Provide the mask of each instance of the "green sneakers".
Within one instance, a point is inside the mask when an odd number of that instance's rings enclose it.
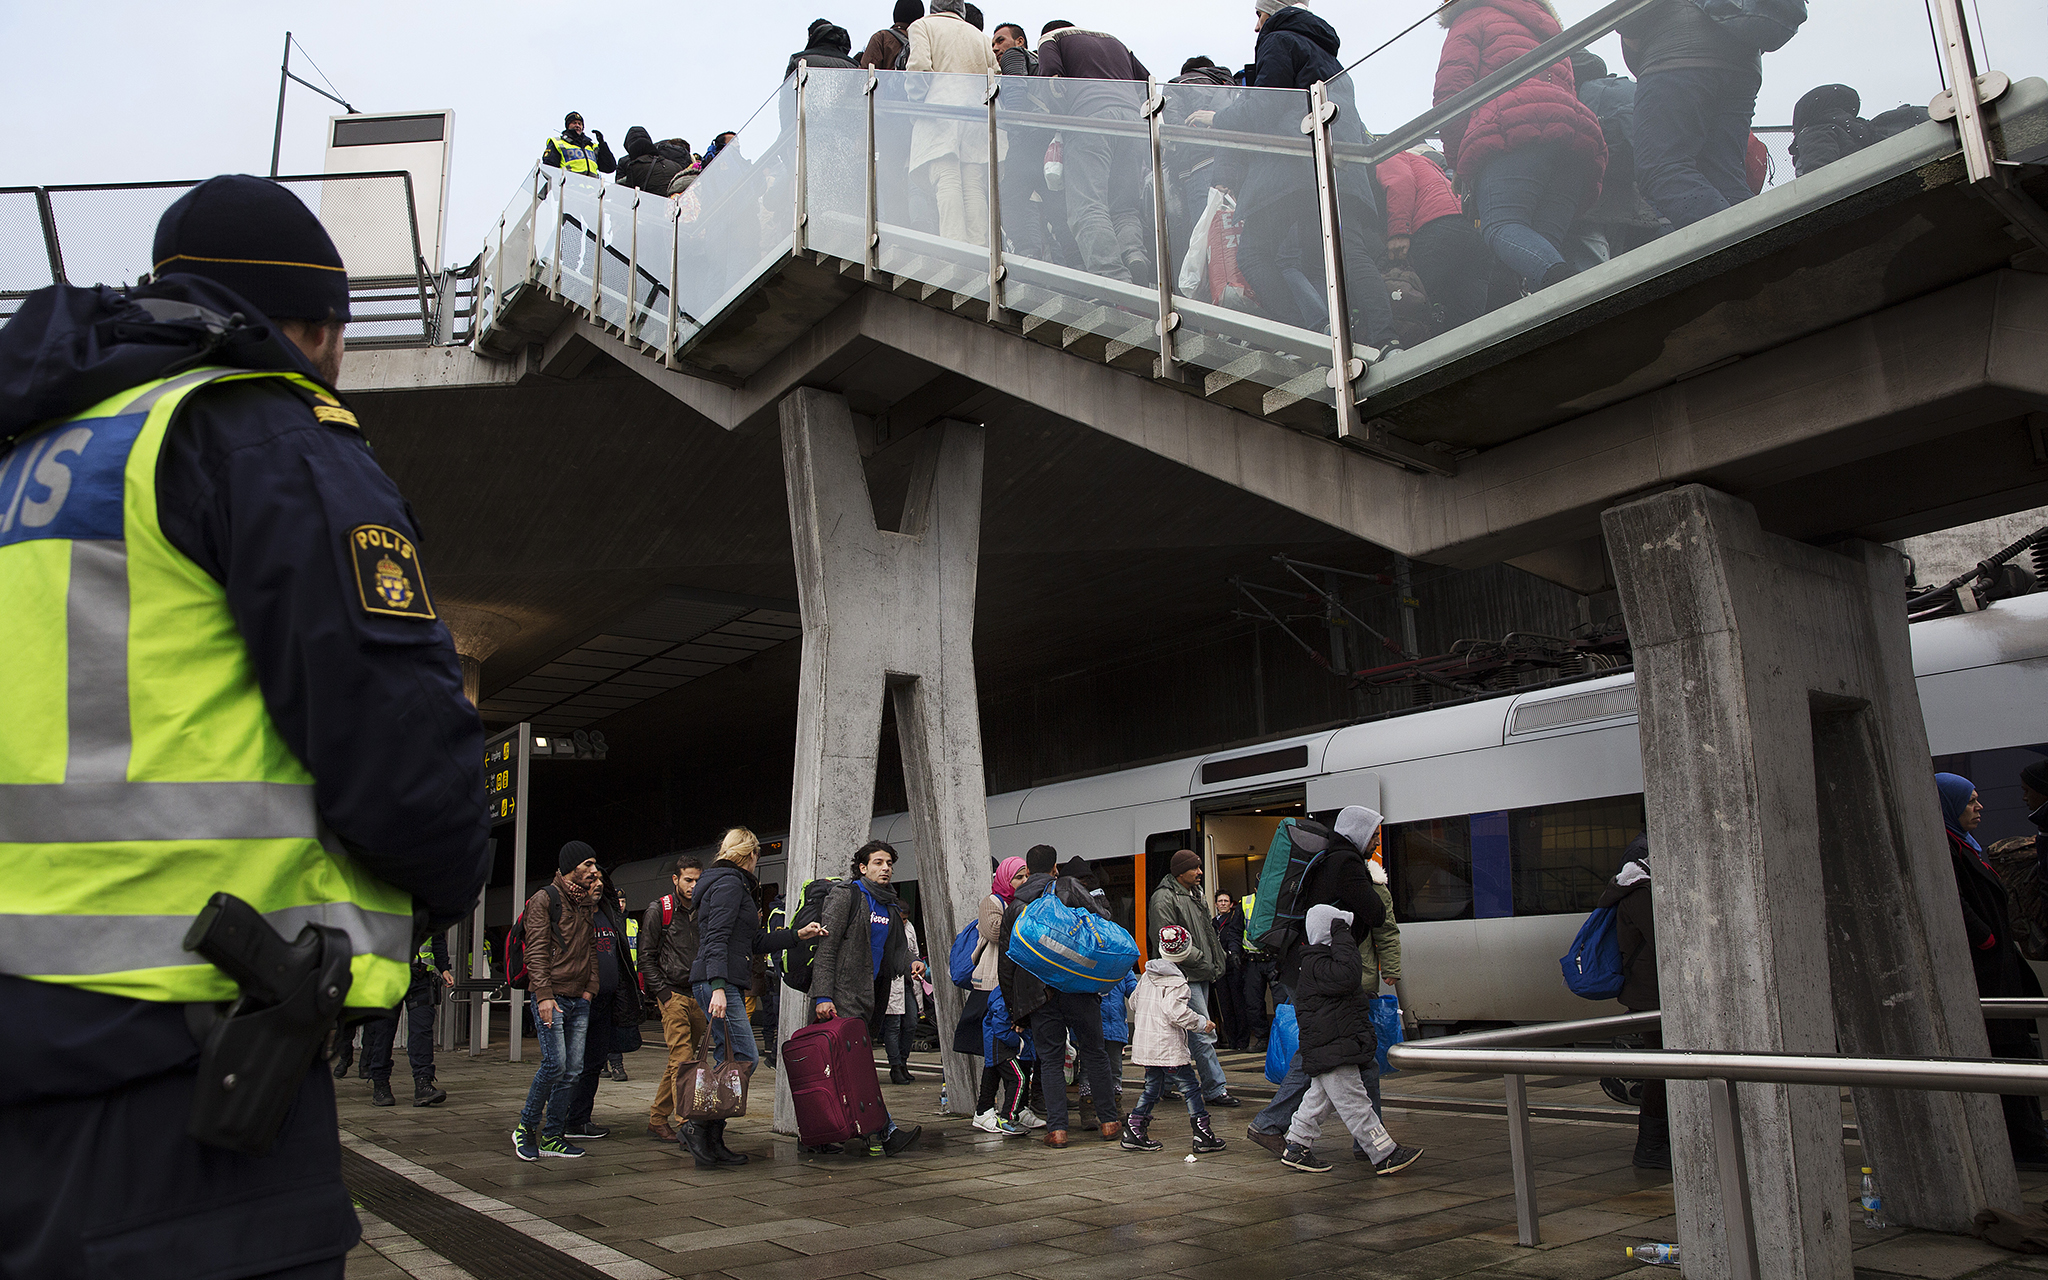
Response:
[[[587,1154],[583,1148],[573,1145],[560,1135],[542,1137],[539,1144],[538,1151],[541,1156],[564,1158],[579,1158]]]
[[[520,1122],[513,1131],[512,1136],[515,1153],[522,1161],[532,1162],[539,1159],[539,1138],[537,1132],[530,1126]]]

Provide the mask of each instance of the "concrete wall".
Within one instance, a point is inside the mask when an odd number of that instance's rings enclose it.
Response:
[[[1916,583],[1934,587],[1948,581],[2021,538],[2048,525],[2048,507],[2042,507],[1906,539],[1889,544],[1909,558]],[[2019,562],[2031,566],[2031,559],[2023,554]]]

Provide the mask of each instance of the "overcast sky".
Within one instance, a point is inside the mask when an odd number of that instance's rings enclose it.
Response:
[[[889,0],[544,4],[505,0],[486,6],[394,1],[209,0],[181,5],[121,2],[0,6],[0,41],[17,52],[1,96],[12,118],[35,120],[33,145],[17,146],[0,183],[16,185],[183,179],[268,168],[284,31],[293,31],[304,48],[293,69],[319,84],[313,61],[355,107],[371,113],[452,108],[456,113],[446,258],[466,263],[567,109],[577,109],[618,148],[630,124],[644,124],[658,137],[681,134],[701,150],[716,131],[738,127],[775,90],[788,54],[801,47],[808,22],[822,15],[848,28],[857,48],[888,19]],[[1940,87],[1923,0],[1811,0],[1815,16],[1791,46],[1768,58],[1758,124],[1788,124],[1795,99],[1814,85],[1840,80],[1861,90],[1867,115],[1902,102],[1926,103]],[[1163,79],[1197,52],[1236,67],[1252,57],[1251,3],[1181,0],[988,0],[988,23],[1016,20],[1035,32],[1047,19],[1068,18],[1117,33]],[[1432,22],[1373,58],[1356,73],[1368,125],[1382,132],[1427,109],[1442,33]],[[2048,29],[2043,0],[1971,0],[1982,12],[1984,62],[2016,76],[2048,75]],[[1434,10],[1436,0],[1322,0],[1312,6],[1340,30],[1348,63]],[[294,84],[285,120],[282,172],[320,171],[326,119],[340,109]],[[1568,22],[1598,9],[1600,0],[1558,0]],[[1618,42],[1611,37],[1595,47],[1619,68]]]

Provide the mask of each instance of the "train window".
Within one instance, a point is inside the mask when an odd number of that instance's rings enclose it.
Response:
[[[1523,916],[1591,911],[1608,882],[1619,871],[1625,846],[1646,828],[1644,798],[1639,794],[1516,809],[1508,815],[1509,861],[1512,875],[1514,915]]]
[[[1471,918],[1473,914],[1471,819],[1460,815],[1407,823],[1388,824],[1385,830],[1385,858],[1398,921],[1435,921]]]

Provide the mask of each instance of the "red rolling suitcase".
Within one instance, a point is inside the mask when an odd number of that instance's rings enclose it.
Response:
[[[842,1017],[810,1025],[790,1035],[780,1052],[780,1068],[788,1074],[801,1142],[813,1146],[843,1142],[860,1135],[879,1132],[886,1126],[884,1106],[867,1026],[863,1020]]]

